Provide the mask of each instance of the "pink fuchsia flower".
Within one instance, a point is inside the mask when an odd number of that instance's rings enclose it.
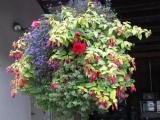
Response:
[[[12,47],[15,49],[18,47],[16,42],[15,41],[12,43]]]
[[[23,54],[19,53],[18,52],[15,56],[16,59],[18,59],[22,58]]]
[[[97,63],[100,59],[100,56],[98,54],[95,58],[95,59]]]
[[[96,102],[99,102],[99,98],[97,97],[95,98]]]
[[[89,79],[90,83],[92,83],[96,78],[97,80],[97,78],[99,75],[99,73],[95,71],[94,71],[90,78]]]
[[[83,68],[85,73],[85,74],[89,74],[90,73],[90,69],[89,68],[84,66]]]
[[[106,100],[104,101],[99,100],[98,102],[97,100],[99,108],[100,108],[104,109],[102,108],[107,107],[108,103]]]
[[[53,89],[57,89],[57,84],[55,83],[51,83],[51,88]]]
[[[12,66],[8,66],[6,70],[7,70],[7,72],[13,73],[14,72],[14,68]]]
[[[130,71],[128,71],[128,76],[131,77],[132,76],[132,72]]]
[[[47,47],[50,47],[52,43],[51,43],[50,39],[48,42],[47,40]]]
[[[134,60],[131,60],[130,62],[131,66],[135,68],[136,70],[136,65]]]
[[[33,20],[31,27],[34,29],[39,28],[41,24],[41,22],[37,20],[35,20],[34,22]]]
[[[137,91],[136,87],[134,86],[136,85],[132,85],[130,88],[130,92],[132,93]]]
[[[108,41],[107,41],[106,45],[107,43],[107,45],[113,47],[111,46],[115,46],[117,42],[116,39],[112,39]]]
[[[10,53],[10,55],[8,56],[12,57],[16,59],[18,59],[22,58],[23,54],[21,53]]]
[[[90,93],[89,91],[89,95],[92,97],[94,97],[96,94],[94,90],[93,89]]]
[[[85,61],[88,65],[91,61],[90,58],[86,59],[85,60]]]
[[[117,28],[119,29],[116,29],[117,34],[120,35],[125,31],[121,28]]]
[[[119,70],[120,68],[121,62],[119,60],[115,60],[112,62],[116,65],[116,69]]]
[[[115,84],[117,80],[116,76],[114,75],[110,78],[112,82],[112,84]]]
[[[128,76],[124,76],[124,80],[125,82],[128,78]]]
[[[64,64],[67,64],[71,62],[72,60],[73,59],[69,57],[64,60]]]
[[[52,43],[53,42],[49,40],[48,42],[47,40],[47,47],[50,47],[54,49],[55,47],[56,46]]]
[[[53,43],[51,47],[52,47],[53,50],[55,47],[55,45]]]
[[[60,47],[60,41],[57,41],[57,46]]]
[[[124,99],[128,98],[129,95],[127,94],[123,94],[122,93],[121,98]]]
[[[117,89],[116,91],[116,95],[118,98],[122,98],[121,97],[122,94],[120,89]]]
[[[79,55],[83,54],[86,50],[86,43],[85,42],[75,41],[74,43],[73,41],[73,46],[72,51],[74,54]]]
[[[81,35],[81,33],[80,32],[76,32],[75,34],[75,38],[79,38]]]
[[[112,105],[112,111],[118,110],[118,105]]]
[[[107,101],[103,101],[102,104],[104,107],[107,107],[108,103]]]
[[[17,94],[15,91],[11,91],[10,97],[11,96],[13,98],[15,98]]]
[[[24,87],[26,85],[27,81],[24,79],[22,79],[21,82],[21,86],[19,87]]]

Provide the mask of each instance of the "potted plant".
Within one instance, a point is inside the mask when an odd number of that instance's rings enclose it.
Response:
[[[18,91],[22,91],[28,95],[35,97],[37,106],[42,109],[51,111],[62,119],[73,118],[77,119],[80,118],[83,120],[88,119],[89,114],[96,110],[107,111],[111,106],[112,110],[118,109],[118,102],[128,97],[126,91],[130,90],[132,92],[137,91],[134,85],[134,81],[131,76],[136,67],[134,60],[127,52],[134,45],[127,39],[132,36],[135,36],[142,40],[143,33],[147,38],[151,32],[138,26],[133,26],[128,22],[121,22],[117,19],[110,21],[106,19],[106,14],[101,13],[97,13],[95,2],[89,2],[87,10],[82,13],[76,13],[76,9],[67,8],[63,8],[60,14],[57,15],[53,14],[44,16],[33,22],[29,31],[25,33],[19,40],[13,43],[13,50],[10,51],[10,56],[16,59],[14,63],[9,66],[7,70],[15,75],[15,79],[11,80],[11,96],[15,97]]]

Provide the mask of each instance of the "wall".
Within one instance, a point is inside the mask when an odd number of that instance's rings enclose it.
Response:
[[[9,50],[11,49],[12,41],[17,40],[20,35],[20,34],[13,31],[12,28],[12,23],[15,22],[19,22],[22,26],[26,27],[30,25],[32,20],[33,20],[39,17],[42,12],[42,11],[38,4],[35,0],[0,0],[0,120],[31,120],[31,115],[30,98],[21,94],[19,94],[16,98],[12,99],[10,96],[10,89],[9,82],[12,78],[14,76],[12,76],[6,72],[6,67],[12,62],[10,58],[8,56]]]

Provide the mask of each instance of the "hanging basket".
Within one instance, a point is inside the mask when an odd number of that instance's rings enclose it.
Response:
[[[72,116],[76,120],[80,120],[81,116],[79,114],[75,115],[74,113],[82,113],[84,119],[87,119],[89,114],[96,110],[102,110],[107,111],[111,106],[113,110],[118,109],[119,100],[126,99],[128,96],[127,91],[135,92],[134,80],[130,77],[135,69],[135,65],[134,58],[127,54],[133,45],[128,39],[131,36],[135,36],[142,40],[144,34],[147,38],[151,32],[136,26],[131,26],[130,22],[121,22],[117,19],[113,20],[108,20],[105,14],[98,13],[95,3],[90,2],[88,5],[88,9],[83,13],[76,12],[76,9],[64,8],[60,14],[56,14],[46,15],[33,22],[29,32],[25,33],[19,40],[13,43],[13,49],[10,53],[10,56],[16,59],[14,63],[8,67],[8,71],[15,74],[15,79],[11,81],[11,88],[12,86],[11,96],[15,97],[18,91],[22,91],[28,95],[35,97],[37,106],[42,109],[48,110],[52,109],[53,113],[57,113],[63,116]]]

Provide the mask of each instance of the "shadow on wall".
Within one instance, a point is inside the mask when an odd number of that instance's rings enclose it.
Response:
[[[30,101],[29,97],[21,95],[22,94],[18,95],[14,100],[10,96],[10,90],[9,81],[13,79],[11,75],[6,72],[6,68],[11,62],[11,58],[8,57],[9,51],[11,47],[13,41],[18,39],[18,38],[21,34],[13,31],[13,23],[16,22],[20,23],[23,27],[26,27],[30,25],[33,20],[39,17],[42,12],[42,11],[39,5],[36,0],[0,0],[0,92],[1,90],[0,99],[0,112],[1,120],[31,120],[31,112]]]

